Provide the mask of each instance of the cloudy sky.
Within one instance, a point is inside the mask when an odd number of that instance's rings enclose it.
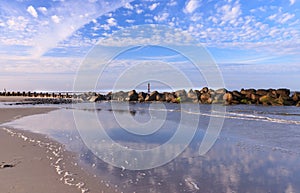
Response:
[[[143,44],[151,44],[160,45],[160,41],[171,41],[185,44],[179,38],[188,37],[189,45],[196,44],[206,48],[222,73],[225,85],[228,89],[253,88],[286,87],[300,91],[300,0],[271,0],[267,1],[259,0],[248,1],[244,0],[141,0],[137,1],[125,0],[53,0],[46,1],[34,0],[13,0],[9,1],[1,0],[0,7],[0,89],[15,90],[72,90],[74,79],[79,68],[84,62],[93,47],[103,41],[107,45],[118,46],[118,42],[123,44],[127,42],[138,45]],[[158,58],[169,58],[166,62],[183,63],[182,58],[174,59],[178,53],[159,50],[147,47],[143,52],[139,51],[134,54],[126,54],[114,60],[118,66],[122,65],[126,66],[137,63],[136,61],[158,62]],[[114,34],[124,34],[126,29],[149,24],[154,24],[166,26],[176,32],[180,32],[178,37],[169,31],[159,35],[160,38],[153,36],[147,41],[137,37],[133,34],[122,42],[110,37]],[[196,80],[195,87],[205,86],[205,82]],[[196,71],[189,70],[190,76],[199,76]],[[114,77],[112,69],[107,71],[112,74],[107,74],[103,77]]]

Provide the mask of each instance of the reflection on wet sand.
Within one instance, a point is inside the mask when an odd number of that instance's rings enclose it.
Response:
[[[114,119],[114,113],[119,113],[119,116],[132,116],[136,120],[143,122],[149,120],[149,112],[139,106],[131,106],[131,110],[127,112],[123,110],[112,112],[107,104],[101,104],[98,111],[85,111],[79,110],[82,114],[84,124],[88,125],[85,135],[91,141],[87,142],[94,147],[93,151],[87,148],[80,138],[74,122],[71,110],[62,109],[48,114],[29,117],[11,123],[12,126],[37,131],[47,134],[67,145],[70,149],[79,153],[82,160],[88,169],[95,174],[100,181],[120,192],[202,192],[206,193],[211,192],[281,192],[300,192],[300,186],[298,180],[300,176],[300,154],[290,148],[289,141],[282,141],[284,149],[273,146],[273,140],[274,134],[270,133],[270,128],[276,130],[276,135],[280,135],[280,132],[287,137],[288,133],[293,136],[297,136],[297,125],[284,125],[279,123],[244,120],[238,120],[226,119],[223,131],[217,142],[205,156],[199,156],[198,150],[209,119],[205,116],[201,116],[199,126],[191,143],[178,157],[164,165],[153,169],[134,171],[127,169],[126,164],[135,164],[130,162],[132,158],[125,154],[111,155],[109,151],[102,150],[112,148],[110,141],[105,141],[99,134],[96,124],[90,121],[89,117],[96,116],[104,127],[107,134],[118,144],[140,150],[151,149],[167,142],[176,130],[178,124],[177,120],[178,116],[177,111],[171,111],[167,113],[166,120],[159,131],[147,136],[139,136],[122,129]],[[140,160],[151,162],[179,151],[184,144],[177,140],[177,143],[169,143],[157,158],[150,153],[147,158],[140,158]],[[119,168],[108,164],[106,159],[117,159],[124,162],[124,166]],[[44,119],[55,124],[40,124]],[[248,130],[262,131],[262,134],[252,133]],[[194,133],[186,127],[186,135]],[[196,115],[190,115],[190,119],[200,118]],[[98,151],[102,160],[94,155]],[[295,147],[299,146],[299,142],[293,141]],[[292,119],[277,115],[281,119]]]

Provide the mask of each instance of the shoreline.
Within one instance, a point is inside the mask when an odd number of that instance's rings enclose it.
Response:
[[[99,183],[99,179],[96,178],[83,167],[79,163],[79,157],[74,153],[65,150],[64,145],[59,143],[45,135],[30,132],[2,126],[0,126],[0,188],[1,192],[20,193],[41,193],[52,193],[56,192],[67,193],[79,192],[83,193],[88,192],[113,192],[113,190],[109,189],[103,184]],[[29,107],[27,108],[0,108],[0,124],[7,122],[26,116],[45,113],[49,112],[58,108]]]

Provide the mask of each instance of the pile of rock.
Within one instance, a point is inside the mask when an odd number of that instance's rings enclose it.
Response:
[[[291,93],[290,89],[281,88],[283,89],[245,89],[230,91],[223,88],[215,90],[205,87],[200,90],[194,90],[190,89],[189,91],[184,90],[180,90],[173,92],[162,92],[154,91],[150,93],[140,92],[139,93],[134,90],[128,91],[110,92],[106,94],[102,94],[94,92],[90,92],[81,94],[74,94],[70,95],[68,94],[54,93],[18,92],[10,92],[0,93],[0,96],[14,96],[35,97],[37,98],[35,102],[40,103],[45,103],[45,101],[40,98],[45,98],[47,103],[60,103],[83,102],[89,102],[108,101],[112,100],[119,101],[148,102],[155,102],[182,103],[190,103],[213,104],[223,104],[227,105],[238,104],[254,104],[261,105],[284,106],[289,106],[293,105],[300,106],[300,92]],[[57,99],[67,99],[65,100],[51,100],[48,98]]]
[[[21,92],[17,92],[11,91],[13,92],[0,92],[0,96],[11,96],[28,97],[45,98],[72,98],[72,95],[69,95],[69,93],[51,93],[45,92],[47,93],[41,92],[24,92],[26,91]]]
[[[157,91],[154,91],[150,93],[140,92],[138,93],[134,90],[127,92],[122,91],[111,93],[113,92],[108,93],[107,95],[103,95],[95,93],[91,93],[80,99],[86,101],[95,102],[105,100],[127,101],[146,102],[151,102],[155,101],[159,102],[182,103],[190,103],[213,104],[223,104],[227,105],[236,104],[257,104],[266,105],[281,106],[288,105],[286,106],[295,105],[300,106],[300,93],[296,92],[291,95],[291,93],[289,89],[243,89],[239,91],[235,90],[233,91],[229,91],[223,88],[215,90],[205,87],[200,90],[192,90],[192,89],[187,92],[186,90],[180,90],[173,92],[165,92],[161,93]]]

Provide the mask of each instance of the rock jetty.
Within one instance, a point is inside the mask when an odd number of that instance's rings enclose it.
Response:
[[[215,90],[205,87],[200,90],[195,90],[191,89],[188,91],[184,90],[180,90],[173,92],[162,92],[154,91],[150,93],[138,92],[136,90],[126,91],[110,92],[106,94],[102,94],[94,92],[91,92],[79,94],[57,93],[15,92],[0,92],[0,96],[21,96],[26,97],[36,98],[35,101],[42,103],[48,100],[52,103],[57,103],[54,101],[59,101],[63,103],[72,102],[91,102],[108,101],[112,100],[116,101],[143,102],[156,102],[179,103],[189,103],[212,104],[222,104],[227,105],[246,104],[281,106],[300,106],[300,92],[292,92],[288,89],[284,88],[278,89],[245,89],[230,91],[224,88]]]

